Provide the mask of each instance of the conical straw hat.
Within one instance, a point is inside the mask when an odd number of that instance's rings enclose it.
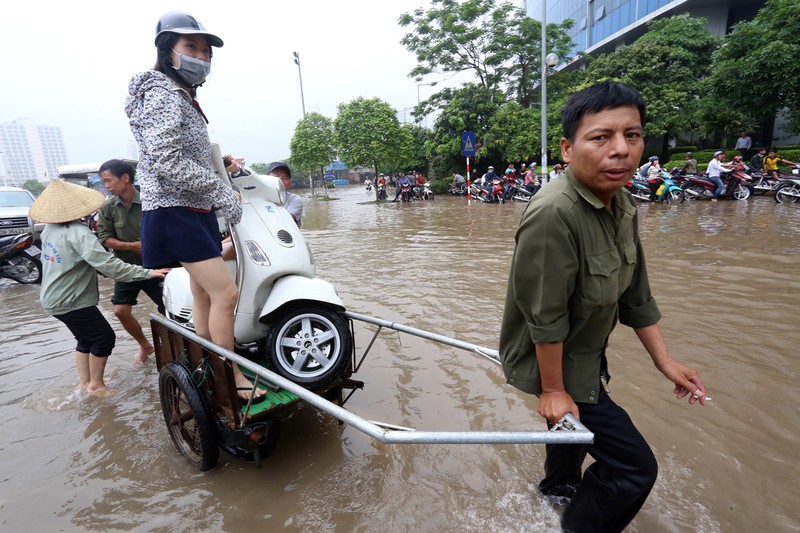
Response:
[[[60,179],[56,179],[49,184],[34,202],[29,211],[30,217],[36,221],[47,223],[62,223],[79,219],[96,211],[104,204],[105,198],[101,192],[81,186],[69,183]]]

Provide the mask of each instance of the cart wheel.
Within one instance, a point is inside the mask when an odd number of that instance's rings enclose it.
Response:
[[[201,471],[206,471],[215,467],[219,457],[219,447],[217,434],[212,420],[212,416],[193,381],[190,373],[184,365],[173,361],[164,366],[159,375],[159,387],[162,409],[168,431],[176,448],[194,465]]]
[[[352,350],[352,337],[346,321],[338,312],[322,307],[306,306],[290,307],[272,323],[265,342],[266,352],[265,357],[276,373],[298,384],[310,389],[323,387],[341,375],[349,363]]]

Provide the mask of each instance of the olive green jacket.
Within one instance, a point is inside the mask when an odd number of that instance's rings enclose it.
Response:
[[[633,198],[622,188],[613,199],[613,212],[567,170],[562,178],[543,187],[526,208],[515,237],[516,245],[513,257],[501,330],[499,351],[507,381],[524,392],[541,394],[539,370],[535,350],[536,343],[563,343],[563,377],[565,389],[576,402],[597,403],[601,360],[608,337],[618,321],[637,329],[657,323],[661,316],[650,290],[643,250],[639,239],[637,210]]]
[[[124,242],[136,242],[141,240],[140,231],[142,216],[141,200],[139,191],[135,191],[130,208],[127,208],[121,198],[114,196],[109,197],[99,211],[97,230],[97,238],[102,244],[111,237]],[[140,255],[130,251],[121,251],[113,250],[114,255],[126,263],[141,265],[143,260]]]

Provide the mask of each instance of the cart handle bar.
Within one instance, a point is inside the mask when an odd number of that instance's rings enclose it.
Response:
[[[180,325],[156,313],[150,313],[149,318],[192,341],[215,354],[253,372],[269,383],[294,394],[305,402],[353,427],[384,444],[592,444],[594,435],[568,412],[550,431],[507,432],[483,431],[420,431],[413,429],[385,429],[378,424],[367,420],[255,363],[202,337]]]

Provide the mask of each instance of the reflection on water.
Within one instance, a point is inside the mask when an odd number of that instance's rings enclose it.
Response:
[[[316,531],[558,531],[558,513],[536,495],[544,448],[537,446],[383,445],[307,406],[285,419],[278,448],[261,470],[224,454],[217,469],[204,474],[194,472],[171,444],[161,415],[154,364],[143,368],[130,364],[137,345],[118,327],[119,339],[106,374],[117,396],[102,401],[75,394],[74,342],[62,324],[42,314],[36,288],[0,280],[0,407],[0,476],[4,488],[0,503],[0,522],[4,531],[42,530],[237,531],[256,526],[263,530]],[[653,289],[664,314],[662,325],[673,354],[699,370],[714,401],[701,410],[673,400],[669,383],[656,372],[631,331],[621,328],[612,336],[609,352],[615,400],[627,408],[659,457],[660,476],[652,494],[629,531],[788,531],[800,529],[798,468],[792,459],[798,440],[797,346],[800,341],[793,319],[800,303],[800,287],[795,276],[800,210],[763,197],[744,202],[688,202],[682,205],[641,205],[641,227]],[[350,309],[492,347],[496,346],[515,228],[524,205],[468,205],[465,198],[438,197],[432,202],[374,204],[362,188],[334,190],[332,202],[306,200],[304,232],[317,258],[318,275],[334,283]],[[365,418],[429,430],[496,430],[543,429],[531,398],[506,385],[496,364],[401,333],[382,332],[357,377],[367,383],[347,405]],[[102,310],[113,324],[110,281],[101,279]],[[357,349],[363,353],[374,329],[357,323]],[[135,309],[142,320],[151,309],[147,303]]]

